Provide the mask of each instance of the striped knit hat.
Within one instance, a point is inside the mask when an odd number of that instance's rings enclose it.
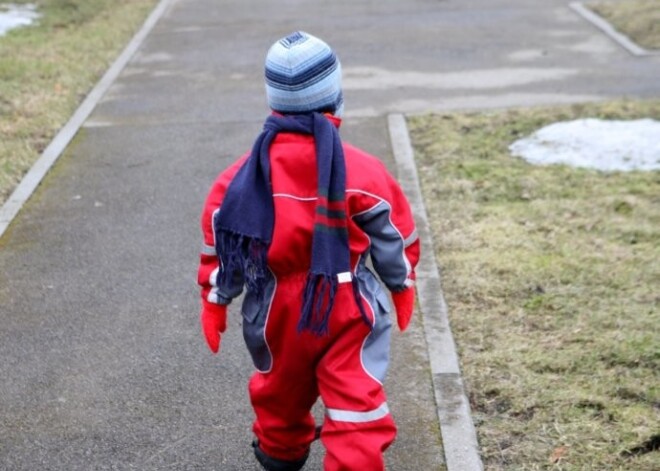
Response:
[[[267,55],[265,65],[266,91],[270,108],[283,114],[304,113],[314,111],[329,111],[340,117],[343,110],[343,98],[341,86],[341,65],[333,50],[323,41],[305,32],[295,32],[273,44]]]

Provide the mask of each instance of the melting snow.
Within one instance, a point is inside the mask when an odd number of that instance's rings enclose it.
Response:
[[[513,155],[521,157],[531,163],[540,165],[563,164],[579,167],[584,167],[607,171],[653,170],[660,169],[660,121],[645,119],[630,121],[608,121],[596,119],[583,119],[574,121],[554,123],[537,131],[530,136],[514,142],[509,148]]]
[[[3,36],[8,31],[12,29],[32,24],[32,23],[41,16],[36,10],[36,5],[32,4],[19,5],[17,4],[0,4],[0,36]]]

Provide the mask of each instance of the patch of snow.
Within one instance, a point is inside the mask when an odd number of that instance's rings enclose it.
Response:
[[[41,16],[36,10],[36,5],[32,4],[26,4],[22,5],[16,4],[0,4],[0,36],[5,35],[9,30],[20,27],[30,25]]]
[[[533,164],[543,165],[558,164],[609,171],[653,170],[660,169],[660,121],[645,119],[630,121],[611,121],[595,119],[582,119],[572,121],[555,123],[538,130],[528,137],[518,140],[509,146],[511,153]]]

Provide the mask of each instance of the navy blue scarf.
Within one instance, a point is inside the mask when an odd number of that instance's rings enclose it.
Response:
[[[319,335],[327,334],[330,314],[339,282],[337,274],[351,272],[347,225],[345,195],[346,173],[343,149],[337,128],[323,115],[318,113],[295,115],[272,115],[266,120],[263,131],[254,143],[251,154],[229,185],[218,215],[214,221],[217,252],[222,264],[219,281],[233,280],[238,275],[243,276],[247,289],[262,300],[268,276],[267,253],[272,239],[274,223],[274,207],[270,177],[269,147],[278,133],[283,132],[313,135],[315,140],[318,178],[318,195],[312,244],[311,265],[304,290],[301,316],[298,327],[299,331],[307,330]],[[372,326],[361,302],[356,279],[352,279],[353,288],[357,304],[367,325]]]

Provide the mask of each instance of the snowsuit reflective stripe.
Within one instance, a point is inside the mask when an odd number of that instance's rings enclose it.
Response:
[[[304,285],[310,263],[311,245],[317,194],[314,140],[311,136],[279,134],[270,149],[272,182],[275,211],[275,228],[267,259],[271,275],[264,299],[259,300],[247,292],[242,307],[244,337],[257,371],[250,380],[249,392],[256,415],[254,431],[264,452],[275,458],[293,461],[305,455],[314,436],[314,421],[309,411],[320,395],[327,411],[321,439],[326,449],[325,470],[355,469],[366,470],[384,470],[382,453],[395,438],[396,428],[390,414],[382,384],[388,367],[390,329],[389,302],[378,280],[365,264],[369,255],[380,280],[391,290],[397,291],[412,285],[419,252],[419,243],[409,205],[399,186],[379,160],[344,143],[347,174],[346,193],[352,276],[357,277],[365,307],[373,325],[371,330],[364,322],[355,301],[351,283],[340,284],[330,319],[329,335],[322,337],[297,332]],[[232,280],[224,286],[217,286],[219,262],[214,252],[213,218],[231,180],[244,160],[245,156],[218,177],[209,194],[202,218],[204,238],[198,279],[204,303],[227,304],[243,291],[242,280]]]

